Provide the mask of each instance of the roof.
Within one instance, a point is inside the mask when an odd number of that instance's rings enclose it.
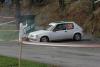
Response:
[[[76,23],[72,21],[73,22],[69,22],[61,21],[55,21],[57,22],[52,22],[48,25],[55,25],[65,23]]]

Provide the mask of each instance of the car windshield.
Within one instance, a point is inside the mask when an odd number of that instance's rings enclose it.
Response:
[[[46,26],[44,30],[51,31],[54,26],[53,25],[50,25]]]

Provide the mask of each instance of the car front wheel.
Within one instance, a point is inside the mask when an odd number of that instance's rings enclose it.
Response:
[[[45,36],[43,37],[41,37],[40,42],[49,42],[49,38]]]
[[[81,35],[82,34],[78,33],[74,35],[73,39],[76,41],[80,41],[81,39]]]

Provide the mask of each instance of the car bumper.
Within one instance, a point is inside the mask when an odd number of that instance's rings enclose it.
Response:
[[[35,41],[39,41],[39,39],[37,38],[28,38],[28,40],[32,42]]]
[[[37,39],[35,39],[29,38],[29,41],[37,41]]]

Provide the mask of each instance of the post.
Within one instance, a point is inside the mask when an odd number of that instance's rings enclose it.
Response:
[[[19,28],[20,18],[21,14],[20,7],[20,0],[16,0],[16,15],[17,23],[16,23],[18,30]]]
[[[21,14],[20,7],[20,0],[16,0],[16,21],[17,23],[16,24],[19,31],[19,42],[18,43],[20,47],[19,48],[19,56],[18,63],[18,67],[21,67],[21,63],[22,53],[22,35],[20,35],[21,32],[20,27],[21,29],[20,22],[20,18]]]
[[[20,49],[19,52],[19,56],[18,63],[18,67],[21,67],[21,63],[22,53],[22,42],[23,41],[19,42]]]

